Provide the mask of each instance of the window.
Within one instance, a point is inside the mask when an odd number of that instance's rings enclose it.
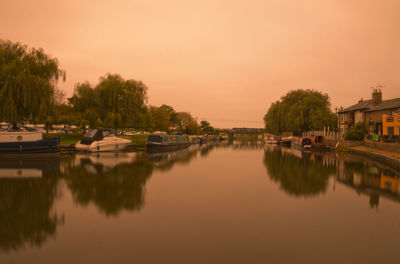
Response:
[[[347,114],[341,114],[341,123],[345,123],[347,120]]]
[[[355,124],[363,122],[363,113],[360,111],[356,111],[355,114]]]
[[[387,134],[389,135],[393,135],[394,133],[394,127],[387,127]]]
[[[386,119],[387,122],[394,122],[394,116],[387,116]]]

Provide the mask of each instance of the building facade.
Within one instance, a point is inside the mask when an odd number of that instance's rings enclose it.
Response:
[[[372,95],[372,99],[368,100],[361,99],[358,103],[354,105],[344,109],[338,112],[338,126],[342,134],[345,134],[353,128],[356,124],[360,123],[364,124],[368,129],[369,134],[383,134],[383,116],[390,117],[400,113],[400,98],[391,99],[387,100],[382,100],[382,91],[379,89],[373,89]]]
[[[399,136],[400,134],[400,114],[398,113],[391,115],[383,115],[382,121],[383,123],[382,128],[382,134],[385,135],[392,136],[394,135]]]

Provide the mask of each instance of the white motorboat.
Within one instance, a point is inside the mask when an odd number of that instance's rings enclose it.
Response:
[[[107,129],[90,129],[75,146],[76,149],[84,151],[98,152],[101,151],[116,151],[121,150],[127,147],[131,142],[131,140],[118,137],[113,134],[111,130]]]

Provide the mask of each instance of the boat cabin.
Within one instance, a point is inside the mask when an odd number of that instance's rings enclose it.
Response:
[[[109,129],[90,129],[82,138],[80,142],[81,144],[90,145],[92,142],[97,141],[104,139],[104,137],[111,136],[113,135],[113,132]]]
[[[294,137],[292,141],[292,144],[295,146],[303,148],[310,148],[321,149],[326,148],[325,138],[322,136],[305,136],[303,137]]]
[[[155,143],[165,144],[178,143],[185,143],[189,142],[189,140],[187,136],[177,135],[163,135],[153,134],[148,136],[148,142]]]

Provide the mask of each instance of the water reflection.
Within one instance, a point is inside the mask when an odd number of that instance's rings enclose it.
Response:
[[[250,150],[259,149],[263,149],[264,145],[261,141],[244,141],[234,140],[232,143],[233,149],[236,150]]]
[[[347,153],[339,155],[333,152],[303,152],[289,148],[281,148],[278,146],[266,145],[264,148],[264,157],[263,162],[268,172],[269,177],[280,184],[281,189],[290,195],[297,196],[314,196],[327,191],[329,177],[334,176],[338,183],[347,185],[360,194],[364,194],[369,196],[369,207],[374,208],[379,207],[379,200],[381,196],[396,201],[400,201],[400,176],[398,172],[375,161]]]
[[[153,170],[153,165],[146,157],[144,153],[137,154],[133,153],[103,153],[99,155],[95,154],[77,155],[72,166],[65,170],[64,177],[68,187],[71,192],[75,202],[86,207],[90,203],[94,203],[99,210],[107,216],[118,215],[123,210],[139,210],[144,205],[144,187],[146,182],[151,175]]]
[[[318,153],[307,153],[288,148],[272,147],[266,147],[264,153],[264,164],[267,169],[269,177],[280,184],[281,189],[285,191],[287,194],[295,196],[314,196],[325,192],[328,186],[328,178],[335,174],[335,168],[334,157],[327,156],[332,153],[326,153],[322,152]]]
[[[58,196],[57,183],[59,179],[59,158],[4,158],[0,159],[0,250],[4,251],[17,250],[23,248],[27,245],[36,246],[40,246],[48,237],[56,235],[57,226],[61,225],[65,222],[63,215],[58,214],[52,210],[55,198]]]
[[[365,194],[369,196],[369,206],[372,208],[378,208],[380,196],[396,201],[400,201],[400,187],[399,172],[398,172],[375,161],[350,154],[346,155],[342,155],[338,160],[337,180],[342,183],[352,187],[360,194]]]

